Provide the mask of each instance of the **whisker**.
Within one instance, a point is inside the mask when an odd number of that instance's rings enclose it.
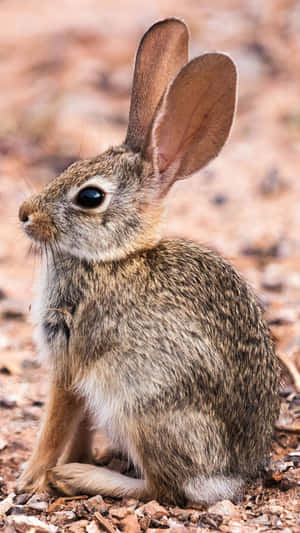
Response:
[[[26,254],[26,256],[27,258],[32,256],[34,254],[33,249],[33,243],[31,243],[28,248]]]
[[[49,275],[50,270],[49,257],[48,251],[48,247],[46,243],[43,246],[44,251],[46,259],[46,264],[47,272]]]
[[[57,275],[59,275],[59,271],[58,266],[57,259],[59,259],[57,256],[55,244],[55,240],[51,242],[49,246],[50,246],[50,249],[53,263],[55,271],[56,271]]]
[[[31,193],[36,193],[37,191],[34,186],[32,182],[27,177],[23,176],[21,176],[22,180],[24,181],[25,185],[27,188],[27,193],[33,194]]]
[[[59,260],[59,265],[63,272],[63,274],[66,274],[65,267],[65,262],[63,254],[61,250],[58,242],[57,239],[54,239],[53,244],[56,253]]]
[[[41,256],[41,247],[36,244],[32,242],[31,242],[28,249],[27,250],[26,256],[29,257],[37,257]]]

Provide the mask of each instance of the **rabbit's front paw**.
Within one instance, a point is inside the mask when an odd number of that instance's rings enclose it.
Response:
[[[47,492],[48,494],[51,490],[48,483],[46,477],[46,470],[42,469],[38,472],[34,472],[30,469],[26,468],[20,477],[17,483],[17,492],[43,493]]]

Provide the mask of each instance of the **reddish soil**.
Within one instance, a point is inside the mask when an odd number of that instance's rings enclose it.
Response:
[[[0,371],[0,529],[8,533],[16,531],[78,531],[123,530],[129,533],[184,528],[223,532],[283,530],[287,532],[300,532],[300,384],[299,380],[300,360],[300,185],[299,172],[300,150],[300,102],[299,98],[300,46],[300,9],[298,0],[255,1],[213,0],[207,8],[197,0],[147,2],[132,0],[117,6],[95,0],[37,1],[3,0],[0,6],[1,31],[0,46]],[[159,508],[156,502],[145,508],[141,502],[86,499],[56,502],[57,496],[46,497],[12,496],[21,465],[28,459],[35,440],[47,394],[47,375],[39,364],[33,343],[28,311],[39,260],[27,254],[28,242],[21,232],[17,217],[18,207],[31,190],[38,190],[74,160],[95,155],[124,138],[127,120],[134,53],[140,36],[153,21],[172,15],[183,18],[191,30],[191,56],[206,50],[224,50],[234,56],[240,71],[239,107],[232,135],[222,154],[205,169],[187,181],[178,183],[170,195],[165,234],[183,236],[213,247],[233,262],[255,288],[264,305],[279,355],[283,358],[282,389],[282,412],[273,446],[272,463],[265,475],[248,489],[241,503],[204,509]],[[39,518],[43,524],[29,525],[29,517]]]

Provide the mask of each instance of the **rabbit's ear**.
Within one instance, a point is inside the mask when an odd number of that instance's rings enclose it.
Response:
[[[165,193],[175,180],[185,178],[205,165],[220,152],[229,134],[233,120],[236,104],[237,71],[234,63],[228,55],[220,53],[206,53],[185,65],[168,87],[158,108],[144,148],[144,156],[152,161],[157,176],[159,176],[161,194]]]
[[[188,41],[189,37],[187,27],[181,20],[170,18],[156,23],[145,33],[141,41],[136,55],[131,102],[129,117],[129,124],[125,143],[134,151],[139,151],[143,145],[157,106],[167,86],[179,70],[188,60]]]

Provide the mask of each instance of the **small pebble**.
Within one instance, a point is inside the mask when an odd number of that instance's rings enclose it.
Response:
[[[166,509],[160,505],[157,501],[153,500],[146,504],[136,510],[137,515],[140,516],[145,514],[154,519],[159,519],[163,517],[164,516],[169,516],[167,509]]]
[[[218,502],[212,506],[208,507],[208,512],[214,514],[221,515],[225,515],[233,517],[238,518],[241,516],[238,507],[228,500],[224,500]]]
[[[51,520],[53,519],[54,522],[69,522],[74,520],[75,518],[76,520],[76,515],[73,511],[69,510],[65,510],[67,511],[58,511],[51,514]]]

